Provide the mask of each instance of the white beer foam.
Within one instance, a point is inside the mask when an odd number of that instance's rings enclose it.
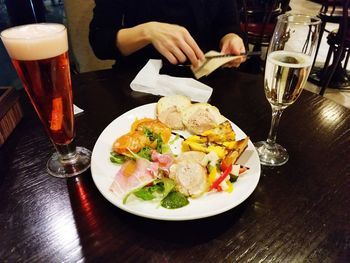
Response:
[[[68,47],[67,32],[65,26],[60,24],[43,23],[41,24],[32,24],[14,27],[4,30],[1,34],[1,38],[11,59],[24,60],[26,61],[31,60],[37,60],[51,58],[62,54],[68,51]]]

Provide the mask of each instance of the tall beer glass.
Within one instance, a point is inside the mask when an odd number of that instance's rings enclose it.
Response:
[[[49,174],[57,177],[64,178],[77,175],[87,170],[90,166],[90,160],[91,152],[85,148],[79,147],[75,147],[74,143],[75,131],[74,124],[73,101],[68,52],[68,47],[67,32],[65,26],[60,24],[55,24],[46,23],[42,24],[32,24],[14,27],[5,30],[1,32],[0,36],[28,95],[44,127],[55,147],[57,152],[53,154],[47,163],[47,167]]]

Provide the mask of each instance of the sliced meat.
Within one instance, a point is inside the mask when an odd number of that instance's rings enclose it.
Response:
[[[156,178],[158,167],[154,167],[156,163],[149,162],[148,160],[140,158],[135,161],[131,160],[128,161],[123,164],[120,169],[116,175],[114,180],[110,188],[111,191],[121,198],[134,189],[135,189],[153,181]]]
[[[173,179],[176,183],[176,187],[178,191],[187,196],[198,196],[206,191],[207,187],[207,180],[206,169],[197,162],[190,160],[183,160],[178,163],[171,166],[170,169],[170,173],[169,177]]]
[[[163,111],[159,113],[158,118],[159,120],[167,125],[173,129],[178,130],[182,130],[184,129],[184,125],[182,121],[182,117],[181,112],[176,106],[172,106]]]

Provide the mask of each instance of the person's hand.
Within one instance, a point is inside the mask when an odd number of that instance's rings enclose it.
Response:
[[[241,53],[245,53],[245,47],[243,41],[238,35],[233,33],[228,33],[230,34],[227,34],[222,38],[220,42],[221,46],[221,53],[227,54],[240,55]],[[237,58],[225,64],[223,67],[239,67],[240,64],[246,60],[246,58],[242,56],[242,57]]]
[[[187,60],[190,60],[193,66],[196,67],[205,59],[202,51],[199,47],[186,28],[177,25],[157,22],[148,22],[146,34],[147,33],[149,40],[155,48],[159,52],[172,64],[183,63]]]

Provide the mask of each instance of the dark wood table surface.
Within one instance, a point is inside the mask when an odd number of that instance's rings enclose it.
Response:
[[[97,262],[350,262],[350,110],[320,96],[304,91],[296,103],[287,109],[282,117],[277,140],[289,151],[290,159],[284,166],[272,168],[263,167],[259,183],[252,195],[240,205],[225,213],[204,219],[180,222],[171,222],[146,219],[124,212],[107,201],[95,187],[90,170],[78,177],[65,180],[49,176],[45,170],[46,162],[54,149],[25,96],[23,100],[25,116],[0,150],[0,262],[74,262],[78,261]],[[75,103],[86,111],[76,118],[78,144],[92,149],[99,135],[108,124],[122,113],[140,105],[157,101],[159,97],[130,91],[129,85],[136,73],[107,70],[73,76]],[[217,106],[223,114],[234,122],[255,141],[266,139],[271,120],[271,110],[263,92],[263,78],[259,75],[253,75],[227,70],[219,70],[205,80],[214,90],[210,103]]]

